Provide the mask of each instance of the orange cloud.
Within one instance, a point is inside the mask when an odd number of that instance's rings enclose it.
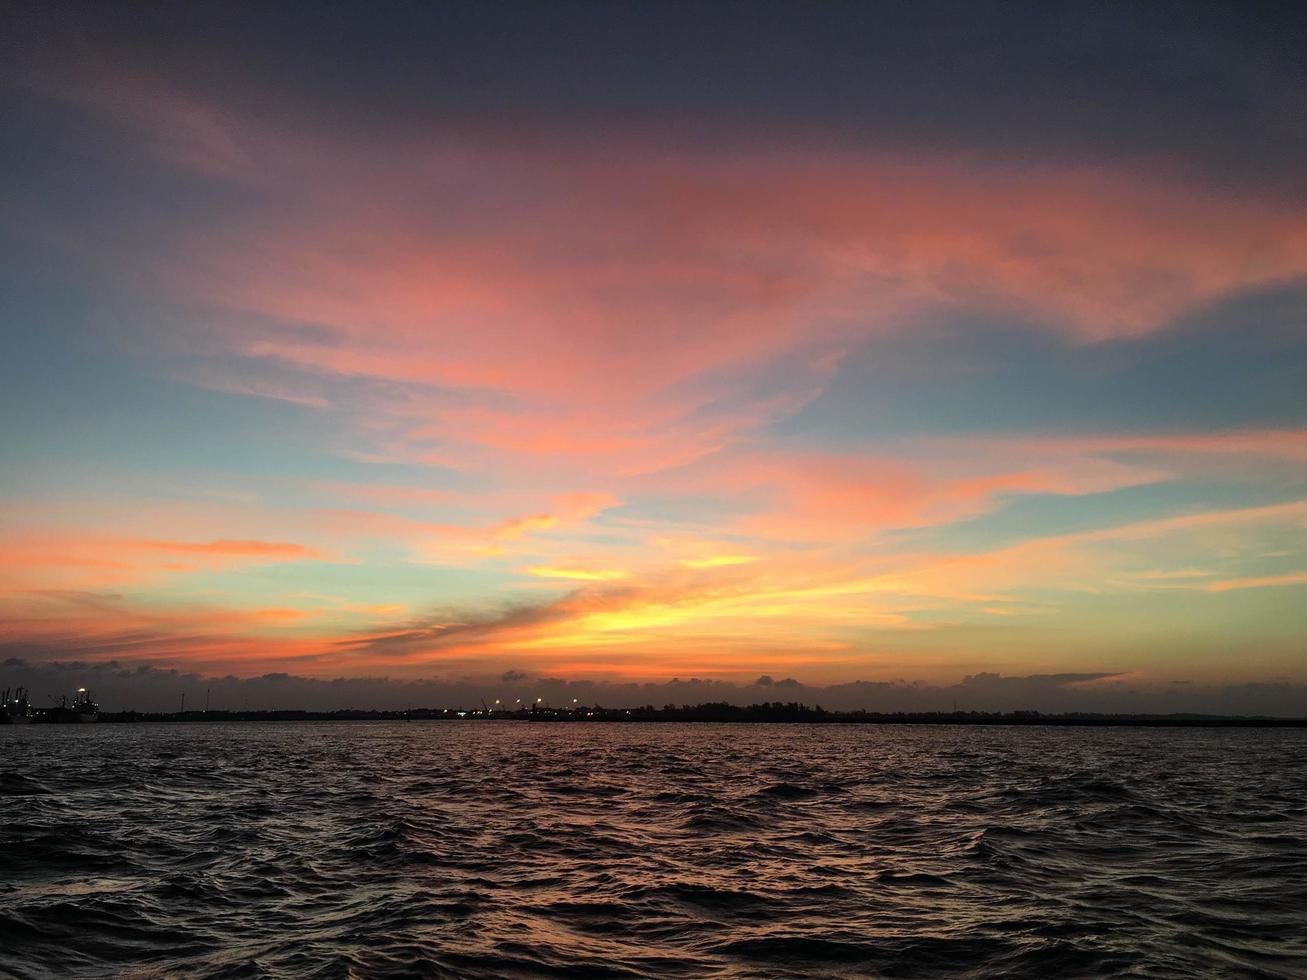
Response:
[[[82,592],[50,591],[6,597],[5,610],[11,636],[27,644],[57,649],[62,657],[92,661],[112,660],[182,662],[193,668],[240,669],[250,663],[259,671],[306,662],[322,651],[322,641],[306,634],[289,632],[293,624],[312,617],[311,611],[286,608],[234,608],[215,605],[161,605],[128,600],[120,595]]]
[[[144,547],[158,550],[190,554],[232,556],[274,557],[291,559],[320,557],[320,553],[313,549],[293,543],[273,542],[250,540],[215,540],[207,542],[147,541],[141,543]]]
[[[249,562],[289,562],[329,560],[320,549],[295,543],[255,540],[220,539],[205,541],[160,540],[135,538],[97,531],[58,527],[30,528],[0,534],[0,585],[13,589],[34,588],[110,588],[139,583],[166,573],[182,573]],[[185,562],[165,556],[185,556]]]
[[[108,657],[129,648],[134,656],[155,657],[170,649],[207,664],[266,665],[305,660],[314,670],[411,669],[422,665],[530,662],[537,670],[567,670],[573,677],[615,672],[629,676],[666,676],[672,664],[694,665],[697,673],[728,676],[772,663],[836,675],[850,664],[873,665],[882,638],[945,631],[968,616],[1004,621],[1057,611],[1055,600],[1031,604],[1031,586],[1051,595],[1118,587],[1105,572],[1103,545],[1125,546],[1168,534],[1190,539],[1196,530],[1300,522],[1307,514],[1307,502],[1273,506],[1206,512],[1033,540],[979,554],[875,553],[839,558],[830,550],[770,551],[765,560],[685,565],[671,554],[665,567],[615,576],[599,566],[528,566],[527,573],[587,583],[574,592],[496,613],[395,622],[402,609],[369,608],[371,631],[349,635],[318,610],[293,607],[159,610],[105,597],[54,599],[30,596],[27,611],[11,605],[9,619],[20,634],[40,638],[75,637],[80,647]],[[1210,591],[1305,584],[1304,572],[1206,582],[1191,569],[1136,575],[1142,587],[1162,577]]]
[[[498,540],[511,540],[531,532],[550,529],[558,523],[558,518],[549,514],[541,514],[531,516],[511,519],[498,525],[491,530],[491,536]]]

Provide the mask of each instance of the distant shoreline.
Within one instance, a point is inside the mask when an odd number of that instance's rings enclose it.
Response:
[[[1307,717],[1289,718],[1236,716],[1066,713],[1046,714],[1034,711],[996,712],[901,712],[831,711],[794,704],[774,704],[743,707],[721,704],[613,709],[583,707],[571,709],[542,708],[507,711],[489,709],[433,708],[402,710],[364,710],[312,711],[290,710],[152,712],[104,712],[99,715],[99,724],[369,721],[429,721],[456,722],[513,721],[545,723],[612,724],[697,722],[702,723],[741,723],[902,725],[1023,726],[1062,727],[1307,728]]]

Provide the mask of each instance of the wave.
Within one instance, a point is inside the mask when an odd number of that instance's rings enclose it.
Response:
[[[92,726],[71,740],[52,730],[0,735],[7,771],[0,775],[0,925],[7,972],[17,977],[401,977],[872,975],[896,976],[1307,975],[1300,911],[1307,900],[1307,745],[1292,731],[1048,731],[1033,752],[1029,732],[986,731],[970,743],[951,731],[835,727],[803,740],[774,727],[339,724],[278,726]]]

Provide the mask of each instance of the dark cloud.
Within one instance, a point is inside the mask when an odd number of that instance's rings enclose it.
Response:
[[[497,611],[476,614],[440,613],[404,624],[380,634],[370,633],[335,641],[335,646],[355,651],[367,651],[390,655],[425,652],[451,641],[461,642],[477,636],[489,635],[502,630],[530,626],[568,618],[573,613],[567,608],[577,593],[571,593],[560,598],[537,604],[522,603],[507,606]]]
[[[689,678],[660,683],[613,683],[555,678],[528,679],[522,671],[509,671],[497,679],[443,678],[402,680],[380,677],[320,679],[279,672],[247,678],[204,676],[198,673],[144,665],[67,661],[36,664],[12,657],[0,664],[0,686],[26,685],[38,704],[83,685],[93,690],[107,710],[176,710],[184,694],[190,707],[209,703],[214,709],[399,709],[407,706],[466,707],[501,696],[530,696],[558,706],[578,701],[612,707],[724,701],[741,704],[784,699],[839,710],[863,708],[880,711],[1017,710],[1165,713],[1180,712],[1307,717],[1307,685],[1285,682],[1151,689],[1123,674],[1077,673],[1013,676],[979,672],[949,686],[909,680],[855,682],[828,686],[808,685],[792,678],[767,684],[765,675],[747,686],[713,679]]]
[[[909,143],[935,151],[990,150],[1021,157],[1180,159],[1218,179],[1302,181],[1300,161],[1306,155],[1302,4],[1019,4],[939,1],[933,3],[807,4],[751,2],[701,4],[455,3],[399,5],[380,18],[364,4],[248,4],[193,5],[29,4],[7,24],[6,60],[38,78],[81,71],[80,84],[94,86],[113,65],[129,65],[134,79],[158,78],[198,99],[209,98],[269,122],[364,134],[378,129],[487,128],[603,133],[615,126],[690,130],[697,141],[714,132],[749,139],[798,129],[875,144]]]

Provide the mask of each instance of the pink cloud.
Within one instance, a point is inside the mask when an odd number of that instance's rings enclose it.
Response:
[[[744,512],[727,526],[737,534],[812,543],[838,541],[854,543],[886,530],[938,525],[975,516],[994,508],[1004,495],[1042,493],[1081,495],[1157,480],[1156,470],[1077,459],[1042,461],[1037,469],[1019,468],[1030,460],[985,458],[983,454],[963,455],[942,460],[855,454],[756,451],[716,457],[693,466],[651,478],[647,485],[665,492],[708,495],[735,502]]]
[[[965,304],[1036,319],[1080,341],[1147,332],[1224,294],[1307,274],[1307,223],[1294,211],[1252,196],[1219,195],[1194,182],[1118,171],[991,161],[985,166],[860,150],[813,138],[804,146],[755,146],[745,155],[720,146],[669,154],[634,130],[558,149],[556,141],[452,131],[400,133],[366,144],[303,128],[269,126],[143,77],[97,70],[96,84],[62,92],[146,138],[168,164],[278,194],[283,207],[181,229],[167,253],[118,241],[102,260],[133,281],[150,281],[183,308],[204,311],[206,348],[301,374],[504,395],[496,406],[444,403],[417,410],[399,394],[383,413],[408,418],[386,456],[461,464],[477,448],[493,454],[579,457],[608,473],[679,465],[748,437],[750,431],[801,404],[823,381],[821,369],[782,372],[765,398],[750,389],[751,373],[774,364],[823,359],[869,337],[901,331],[921,309]],[[208,366],[200,373],[207,386],[321,405],[322,389]]]

